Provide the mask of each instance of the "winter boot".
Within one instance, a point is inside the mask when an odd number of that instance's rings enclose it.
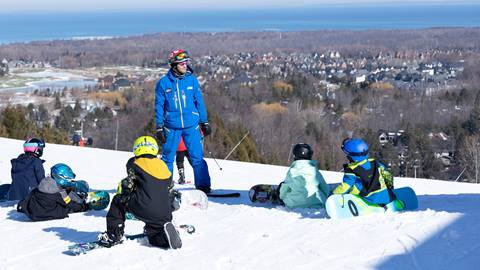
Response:
[[[182,242],[179,234],[175,227],[171,222],[168,222],[164,224],[164,231],[168,241],[169,245],[171,249],[178,249],[182,247]]]
[[[178,170],[179,174],[178,184],[185,184],[185,177],[184,168],[181,168]]]
[[[105,247],[109,248],[115,245],[122,243],[123,241],[122,237],[118,238],[113,234],[110,234],[106,232],[102,233],[98,236],[98,244]]]

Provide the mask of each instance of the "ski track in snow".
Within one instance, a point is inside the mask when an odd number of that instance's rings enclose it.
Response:
[[[405,242],[409,242],[409,239],[414,239],[410,237],[400,237],[396,239],[402,246],[406,254],[407,254],[410,256],[411,260],[412,263],[416,270],[417,269],[422,269],[422,268],[419,264],[415,253],[413,249],[409,247],[411,246],[411,245]]]
[[[174,223],[179,224],[194,224],[197,232],[191,235],[181,230],[183,245],[181,250],[164,250],[149,246],[147,239],[133,240],[112,248],[94,250],[84,255],[73,257],[66,254],[69,245],[80,242],[95,240],[98,234],[106,229],[105,211],[72,214],[67,219],[42,222],[31,222],[21,213],[17,213],[15,204],[5,202],[0,204],[0,269],[12,270],[21,269],[49,269],[53,266],[60,266],[72,269],[200,269],[289,269],[473,269],[480,264],[480,236],[476,229],[480,221],[480,185],[420,179],[396,178],[397,187],[412,186],[419,196],[419,210],[396,214],[375,215],[344,220],[328,220],[324,210],[303,209],[289,210],[280,206],[253,204],[248,201],[247,190],[256,183],[277,184],[284,179],[287,167],[217,160],[224,169],[220,171],[213,160],[207,159],[214,189],[227,192],[236,191],[242,194],[240,198],[209,198],[208,210],[186,207],[174,213]],[[77,179],[85,179],[94,190],[108,190],[112,196],[118,182],[126,175],[125,163],[133,154],[126,152],[47,144],[44,157],[46,172],[53,164],[61,162],[69,164],[77,175]],[[2,157],[0,161],[0,184],[10,182],[10,159],[17,156],[22,149],[22,141],[0,138]],[[127,220],[125,229],[127,234],[136,234],[143,231],[143,222]],[[328,183],[339,183],[342,177],[341,173],[321,171]],[[186,175],[189,179],[193,177],[192,169],[187,164]],[[192,188],[192,185],[184,185],[179,188]]]

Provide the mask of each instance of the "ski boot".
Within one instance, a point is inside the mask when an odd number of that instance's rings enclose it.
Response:
[[[179,174],[178,184],[185,184],[185,177],[184,168],[181,168],[178,170]]]
[[[164,231],[168,241],[169,245],[171,249],[178,249],[182,247],[182,242],[179,234],[174,225],[170,222],[166,222],[164,225]]]

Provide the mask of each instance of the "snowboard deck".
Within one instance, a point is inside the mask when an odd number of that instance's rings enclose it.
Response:
[[[278,197],[278,191],[279,185],[262,184],[258,184],[250,188],[249,193],[249,198],[251,202],[258,203],[267,203],[280,204],[280,201]]]
[[[97,241],[93,241],[74,244],[69,246],[68,249],[68,254],[73,256],[77,256],[83,254],[85,254],[92,250],[102,248],[108,248],[99,244],[97,239]],[[146,233],[139,233],[141,234],[129,235],[125,235],[126,240],[116,245],[120,245],[123,244],[127,241],[139,239],[146,237]],[[185,231],[190,234],[193,234],[195,231],[195,227],[192,225],[187,224],[183,224],[177,227],[176,225],[176,230],[181,229]]]
[[[102,210],[108,207],[108,206],[110,202],[110,197],[108,192],[104,191],[91,191],[87,193],[86,203],[88,204],[90,210]]]
[[[195,209],[206,210],[208,207],[208,198],[206,194],[202,191],[200,190],[190,189],[192,190],[179,190],[180,194],[181,194],[180,209],[190,209],[194,208]],[[126,220],[141,221],[132,213],[127,211],[126,216]]]
[[[238,192],[221,192],[211,191],[210,193],[206,193],[207,196],[210,197],[217,197],[221,198],[234,197],[239,197],[242,195]]]
[[[359,196],[350,194],[334,194],[328,197],[325,206],[328,216],[333,219],[344,219],[359,216],[363,216],[377,213],[396,212],[414,210],[418,208],[418,201],[415,192],[409,186],[393,190],[398,200],[400,200],[404,205],[403,209],[398,209],[390,204],[385,207],[369,203]]]
[[[74,256],[85,254],[90,251],[96,249],[102,248],[106,248],[98,243],[98,239],[97,241],[93,241],[80,243],[75,244],[68,247],[68,254]],[[133,240],[142,238],[146,236],[144,233],[140,233],[142,234],[129,235],[125,235],[126,240]],[[118,245],[122,244],[126,241],[124,241],[119,244],[116,245]]]

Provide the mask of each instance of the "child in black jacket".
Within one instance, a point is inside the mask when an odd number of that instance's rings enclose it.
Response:
[[[142,136],[134,141],[133,151],[135,155],[126,163],[128,178],[123,179],[117,193],[112,200],[107,216],[107,231],[99,235],[99,244],[110,247],[121,242],[123,237],[124,231],[125,216],[127,211],[132,213],[138,219],[146,223],[144,229],[150,244],[157,247],[177,249],[181,247],[182,243],[179,235],[172,222],[172,203],[170,191],[172,186],[172,175],[164,162],[157,157],[158,151],[158,145],[155,139],[149,136]]]
[[[88,210],[88,207],[84,199],[82,199],[74,192],[67,193],[65,190],[59,187],[54,179],[50,177],[45,177],[40,183],[37,188],[33,189],[26,198],[20,201],[17,206],[17,211],[25,213],[32,221],[40,221],[56,219],[62,219],[68,217],[68,214],[74,212],[82,212]]]

